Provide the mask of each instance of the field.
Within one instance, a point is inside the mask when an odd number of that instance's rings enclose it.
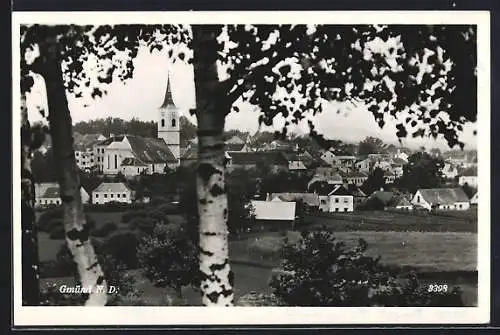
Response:
[[[335,237],[349,245],[354,245],[361,237],[368,242],[367,255],[381,256],[381,262],[388,265],[404,266],[414,268],[422,275],[423,283],[445,283],[449,285],[460,285],[464,292],[464,298],[467,305],[472,307],[477,301],[477,278],[475,274],[477,267],[477,225],[470,221],[473,214],[449,216],[428,215],[424,217],[410,214],[381,211],[377,212],[361,212],[346,214],[336,214],[306,217],[308,224],[300,229],[308,229],[322,227],[335,232]],[[270,291],[268,284],[271,277],[271,269],[279,263],[281,247],[285,232],[262,231],[257,233],[250,233],[237,240],[230,240],[230,256],[235,277],[235,290],[236,299],[245,294],[254,291],[265,293]],[[139,287],[144,293],[144,298],[150,305],[162,305],[164,290],[155,287],[135,269],[134,273],[139,283]],[[46,233],[39,233],[39,240],[40,261],[53,260],[64,240],[51,240]],[[120,224],[122,212],[108,213],[88,213],[96,222],[97,228],[110,221]],[[199,293],[189,288],[185,288],[184,293],[189,305],[199,305]],[[68,283],[73,278],[45,278],[42,283],[52,281]],[[182,220],[182,216],[172,216],[169,221],[178,222]],[[299,232],[290,232],[287,237],[294,239],[298,237]]]
[[[471,210],[469,211],[452,211],[444,213],[429,214],[419,213],[388,211],[363,211],[348,213],[329,213],[312,215],[305,218],[305,222],[304,229],[321,227],[325,225],[327,230],[340,232],[345,231],[410,231],[433,232],[464,232],[477,233],[477,211]]]

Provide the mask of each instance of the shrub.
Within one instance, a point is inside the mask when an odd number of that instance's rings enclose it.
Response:
[[[105,253],[111,256],[115,259],[117,263],[126,267],[130,269],[135,269],[137,266],[137,253],[138,237],[134,232],[130,231],[126,231],[124,232],[117,232],[111,235],[105,242],[103,246]]]
[[[397,273],[379,264],[380,257],[376,258],[369,257],[364,254],[368,246],[365,240],[360,239],[357,247],[353,249],[347,249],[343,242],[337,242],[331,233],[324,231],[302,232],[302,240],[294,244],[286,244],[283,249],[283,259],[280,267],[272,277],[270,285],[275,296],[289,306],[341,306],[345,307],[364,306],[463,306],[460,289],[454,288],[449,292],[438,295],[426,292],[419,284],[414,273],[408,278],[397,277]]]
[[[196,285],[198,279],[196,275],[198,272],[198,257],[197,248],[193,244],[182,226],[178,226],[158,224],[154,229],[152,234],[145,237],[140,241],[137,255],[145,276],[154,283],[157,287],[170,287],[174,289],[178,297],[182,298],[182,287],[191,284]]]

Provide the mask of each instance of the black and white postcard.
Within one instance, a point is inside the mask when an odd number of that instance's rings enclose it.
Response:
[[[14,326],[92,325],[389,324],[486,323],[490,317],[490,17],[488,11],[449,11],[191,12],[14,12],[12,17],[13,51],[13,206]]]

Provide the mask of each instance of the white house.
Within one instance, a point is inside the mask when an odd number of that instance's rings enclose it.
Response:
[[[60,190],[59,186],[57,182],[49,182],[47,183],[41,183],[35,184],[35,207],[38,207],[50,205],[59,205],[63,203],[60,197]],[[88,203],[90,198],[90,197],[86,190],[81,186],[80,189],[80,195],[83,203]]]
[[[121,182],[114,183],[110,183],[102,182],[92,193],[92,204],[104,204],[110,202],[114,202],[131,203],[133,196],[133,191],[125,184]]]
[[[296,203],[293,201],[282,201],[279,197],[275,197],[272,201],[251,200],[251,204],[253,208],[253,213],[256,220],[273,221],[295,221],[295,215]]]
[[[466,210],[470,208],[470,203],[468,198],[464,191],[460,188],[442,188],[438,189],[419,189],[415,194],[412,200],[412,204],[416,206],[422,207],[428,210]]]
[[[472,187],[477,187],[477,168],[473,167],[469,168],[468,168],[461,173],[460,172],[458,183],[459,181],[459,185],[462,185],[467,184]]]
[[[325,182],[318,182],[313,185],[311,190],[315,193],[318,194],[320,203],[319,206],[319,210],[323,212],[352,212],[354,208],[354,198],[343,185],[333,184],[329,184]]]

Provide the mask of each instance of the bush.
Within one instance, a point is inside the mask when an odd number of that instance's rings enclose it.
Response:
[[[415,307],[426,306],[463,306],[460,289],[454,288],[449,292],[438,295],[434,293],[428,293],[423,286],[419,284],[415,274],[411,274],[409,278],[397,277],[398,273],[379,264],[380,257],[376,258],[369,257],[364,254],[368,246],[365,240],[360,239],[357,247],[353,249],[347,249],[342,242],[337,242],[331,233],[324,231],[302,232],[302,240],[294,244],[286,244],[283,249],[283,259],[280,267],[272,277],[270,285],[275,296],[289,306],[335,306],[344,307],[367,306],[396,306],[400,307],[411,306]]]
[[[154,283],[157,287],[169,287],[174,289],[178,297],[182,299],[182,287],[186,285],[198,285],[198,279],[196,275],[198,272],[198,254],[196,246],[192,243],[187,233],[182,226],[175,226],[158,224],[151,235],[147,236],[140,241],[137,255],[145,276]]]
[[[117,232],[111,235],[105,242],[103,247],[106,254],[112,256],[117,263],[126,267],[126,268],[133,269],[137,268],[137,253],[138,237],[134,232],[130,231],[123,232]]]

